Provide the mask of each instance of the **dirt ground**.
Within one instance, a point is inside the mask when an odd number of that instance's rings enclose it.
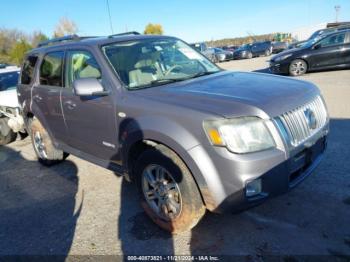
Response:
[[[133,185],[128,184],[120,177],[111,172],[73,156],[69,157],[66,162],[51,168],[44,167],[36,162],[30,139],[19,140],[7,146],[0,148],[0,255],[53,255],[118,255],[122,254],[153,255],[187,255],[191,254],[208,255],[239,255],[256,260],[272,255],[281,255],[291,259],[297,255],[333,255],[340,258],[350,254],[350,111],[350,70],[309,73],[301,78],[319,85],[329,108],[331,119],[331,130],[328,150],[322,163],[313,174],[290,193],[270,200],[259,206],[242,213],[222,215],[209,214],[190,232],[172,236],[159,229],[146,217],[139,206]],[[267,72],[267,57],[248,60],[234,61],[219,64],[223,68],[231,70]]]

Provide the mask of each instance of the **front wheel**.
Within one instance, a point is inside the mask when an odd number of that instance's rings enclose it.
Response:
[[[4,118],[0,118],[0,145],[5,145],[10,143],[16,140],[17,134],[11,130],[7,123],[9,118],[5,117]]]
[[[38,119],[35,118],[30,120],[29,124],[31,140],[37,157],[39,162],[46,166],[50,166],[59,163],[67,158],[68,154],[56,148],[53,143],[48,133],[42,125]]]
[[[270,56],[271,54],[271,53],[270,49],[266,49],[268,50],[265,50],[265,56]]]
[[[151,148],[143,152],[139,158],[135,170],[136,180],[141,200],[141,204],[145,211],[149,216],[157,225],[166,230],[173,233],[183,232],[191,229],[198,223],[205,213],[205,207],[203,204],[199,190],[189,170],[180,158],[171,150],[164,146],[160,145],[154,148]]]
[[[247,55],[247,58],[250,59],[254,56],[253,55],[250,51]]]
[[[289,66],[289,74],[292,76],[299,76],[305,74],[307,71],[307,64],[304,60],[298,59],[296,59],[291,62]]]

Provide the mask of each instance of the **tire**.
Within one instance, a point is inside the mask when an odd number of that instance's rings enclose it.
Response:
[[[15,133],[9,128],[7,124],[8,118],[6,117],[2,118],[0,118],[0,145],[5,145],[10,143],[16,140],[17,136],[17,133]],[[2,132],[6,132],[7,133],[6,135]]]
[[[134,173],[140,197],[141,205],[149,217],[159,226],[163,229],[172,233],[178,233],[190,230],[197,224],[204,215],[206,210],[204,205],[198,188],[190,172],[187,167],[177,154],[168,148],[162,145],[158,145],[157,147],[148,149],[142,153],[137,161]],[[157,180],[156,173],[164,175],[159,175]]]
[[[247,55],[248,60],[249,59],[253,58],[253,55],[250,51]]]
[[[306,62],[304,60],[300,59],[296,59],[292,61],[289,66],[289,74],[292,76],[299,76],[305,74],[307,71],[308,66]]]
[[[271,51],[268,49],[266,50],[265,51],[265,56],[270,56],[271,55]]]
[[[67,158],[68,154],[62,151],[63,150],[56,149],[48,133],[39,121],[38,119],[34,118],[29,121],[29,126],[30,132],[29,132],[31,139],[33,147],[39,162],[45,166],[51,166],[61,162]]]

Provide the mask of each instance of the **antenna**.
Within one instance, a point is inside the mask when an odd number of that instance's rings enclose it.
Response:
[[[109,4],[109,0],[106,0],[107,7],[109,16],[109,20],[112,34],[114,34],[114,33],[111,17],[110,8]]]
[[[339,22],[338,21],[339,14],[341,7],[340,5],[338,5],[334,6],[334,8],[336,13],[336,17],[335,22]]]

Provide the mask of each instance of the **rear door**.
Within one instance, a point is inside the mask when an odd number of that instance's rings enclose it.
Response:
[[[53,137],[58,140],[64,140],[66,136],[66,131],[60,101],[60,93],[63,86],[63,77],[64,51],[53,51],[44,55],[40,66],[39,75],[39,80],[37,84],[34,84],[32,91],[32,105],[31,105],[33,113],[37,116],[39,120]]]
[[[82,78],[97,78],[107,91],[111,89],[105,76],[102,72],[100,67],[92,52],[86,49],[80,49],[78,50],[66,50],[66,56],[65,79],[65,87],[62,92],[62,106],[69,136],[68,144],[72,147],[90,155],[97,157],[104,160],[110,160],[114,159],[118,148],[117,142],[118,140],[116,124],[116,112],[111,93],[109,96],[93,96],[83,97],[75,95],[73,89],[73,81]]]
[[[331,35],[323,39],[314,45],[312,49],[310,50],[309,61],[310,68],[314,69],[318,69],[335,66],[340,65],[345,63],[345,57],[346,53],[345,46],[346,32],[339,32],[339,33]]]

